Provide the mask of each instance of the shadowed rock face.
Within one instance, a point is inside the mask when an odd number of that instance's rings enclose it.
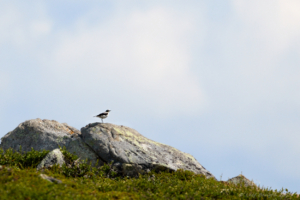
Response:
[[[48,120],[35,119],[31,120],[28,120],[20,124],[12,131],[8,133],[1,139],[1,143],[0,147],[6,150],[10,148],[19,151],[22,146],[22,151],[26,152],[31,150],[32,147],[35,150],[49,150],[51,151],[57,148],[65,146],[68,151],[74,153],[82,159],[91,161],[94,165],[99,157],[80,139],[80,131],[70,126],[65,123],[60,123],[54,120]],[[103,163],[100,159],[99,164]]]
[[[143,136],[133,129],[124,126],[120,126],[106,123],[92,123],[81,129],[81,137],[97,154],[100,157],[107,162],[114,162],[118,166],[122,166],[127,168],[132,166],[126,166],[132,164],[137,169],[149,170],[161,167],[172,170],[182,169],[192,171],[198,174],[202,174],[209,178],[214,177],[211,173],[204,168],[194,157],[189,154],[180,151],[172,147],[151,140]]]

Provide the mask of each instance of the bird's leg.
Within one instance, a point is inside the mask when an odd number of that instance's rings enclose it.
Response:
[[[101,119],[102,121],[103,124],[103,119]]]

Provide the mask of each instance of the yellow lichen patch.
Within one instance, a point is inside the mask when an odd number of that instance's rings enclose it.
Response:
[[[75,132],[70,129],[66,127],[62,127],[62,129],[72,135],[73,134],[75,134],[73,133]]]
[[[185,155],[195,161],[196,159],[191,155],[187,153],[184,153]]]
[[[123,138],[129,141],[135,145],[137,146],[141,146],[140,145],[135,138],[139,138],[132,133],[127,131],[126,132],[118,128],[113,127],[115,128],[114,129],[118,134],[123,136]]]
[[[119,133],[120,135],[124,135],[123,131],[121,129],[114,127],[113,129]]]
[[[142,145],[139,143],[150,143],[160,146],[164,146],[164,144],[157,142],[154,141],[149,139],[142,136],[137,135],[131,132],[129,131],[131,130],[126,130],[114,127],[115,132],[116,131],[121,135],[123,135],[124,139],[126,139],[131,142],[137,146],[138,146],[143,149],[144,149]],[[137,142],[138,141],[140,142]]]

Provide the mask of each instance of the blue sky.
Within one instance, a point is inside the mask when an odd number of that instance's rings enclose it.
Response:
[[[299,38],[300,32],[300,2],[293,0],[280,0],[250,1],[242,0],[220,1],[125,1],[31,1],[31,3],[16,1],[0,1],[0,113],[1,137],[25,120],[37,118],[52,119],[66,123],[79,129],[87,124],[96,120],[93,116],[107,109],[113,110],[106,122],[132,127],[150,139],[169,145],[191,154],[205,167],[217,177],[226,180],[241,173],[260,185],[277,189],[283,187],[295,192],[300,192],[299,152],[300,80]]]

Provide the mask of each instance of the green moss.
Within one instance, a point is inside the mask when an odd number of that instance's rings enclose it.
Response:
[[[33,167],[26,167],[22,168],[12,167],[9,165],[18,166],[17,161],[12,161],[13,156],[15,158],[19,156],[13,155],[15,152],[6,151],[6,152],[0,150],[0,165],[3,165],[0,169],[0,189],[1,199],[36,199],[40,200],[47,199],[201,199],[246,199],[250,200],[271,199],[300,199],[296,194],[292,194],[286,191],[285,195],[282,194],[283,190],[277,191],[266,188],[254,187],[246,187],[242,185],[236,185],[217,181],[213,179],[207,179],[202,175],[197,175],[191,172],[180,170],[170,173],[165,172],[157,173],[151,172],[145,175],[141,175],[137,178],[131,178],[113,175],[111,176],[112,169],[112,165],[108,164],[98,168],[90,168],[80,177],[75,174],[66,175],[61,168],[55,166],[50,169],[46,169],[42,172],[37,170]],[[60,184],[51,183],[40,178],[39,173],[43,173],[63,181]],[[71,154],[64,149],[62,149],[64,156],[69,159],[69,164],[76,161],[76,157]],[[40,155],[35,160],[40,159],[41,153],[32,151],[30,155]],[[69,168],[76,169],[75,165]],[[90,165],[84,163],[85,167]],[[108,174],[109,176],[115,178],[108,178]]]

